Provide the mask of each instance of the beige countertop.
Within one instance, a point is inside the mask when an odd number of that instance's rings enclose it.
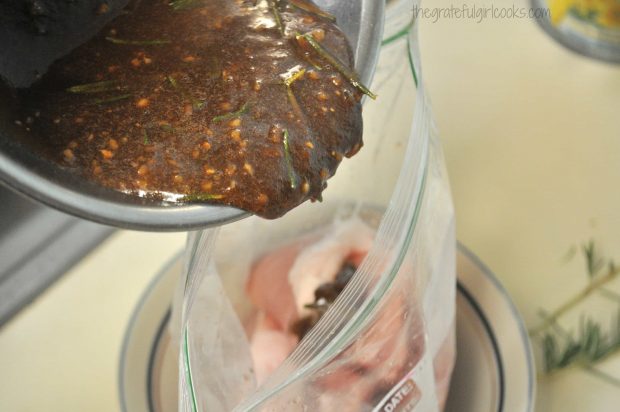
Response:
[[[121,342],[131,314],[141,294],[162,265],[184,246],[185,234],[158,234],[121,231],[112,236],[93,253],[89,255],[0,331],[0,410],[16,412],[47,411],[116,411],[120,409],[118,398],[118,371]]]
[[[552,310],[584,287],[587,281],[583,260],[575,257],[570,263],[562,262],[570,247],[594,239],[610,257],[620,260],[620,193],[617,188],[620,181],[620,67],[584,58],[560,46],[529,19],[495,20],[441,19],[436,22],[422,20],[421,35],[423,69],[443,144],[455,202],[458,238],[478,255],[497,275],[505,285],[529,326],[538,323],[538,309]],[[620,389],[576,369],[539,382],[538,411],[579,411],[608,412],[617,411],[620,404]],[[480,0],[466,1],[435,0],[423,2],[426,7],[448,7],[461,4],[511,7],[513,2]],[[620,380],[620,354],[603,368]],[[605,310],[614,315],[619,312],[616,305]],[[515,6],[528,7],[529,2],[517,0]],[[620,281],[609,287],[620,292]],[[610,319],[604,317],[604,326],[609,325]],[[578,309],[570,315],[579,315]]]
[[[552,309],[586,284],[581,261],[561,262],[569,247],[594,237],[610,255],[620,259],[620,145],[620,68],[580,57],[555,44],[532,20],[457,20],[421,21],[422,62],[444,147],[456,205],[458,238],[483,259],[507,287],[529,326],[536,322],[538,308]],[[75,267],[0,331],[0,411],[119,411],[117,380],[120,345],[129,317],[142,291],[159,268],[184,245],[184,234],[157,234],[120,231]],[[613,411],[620,402],[620,391],[576,369],[539,384],[539,411]],[[436,0],[424,2],[427,7],[448,7],[463,1]],[[620,361],[612,359],[608,371],[620,378]],[[486,0],[475,0],[476,5],[492,4]]]

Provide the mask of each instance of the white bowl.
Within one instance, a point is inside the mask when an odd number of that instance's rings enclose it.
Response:
[[[530,343],[523,322],[505,290],[496,278],[480,260],[463,246],[459,244],[457,262],[457,358],[446,408],[446,412],[529,412],[534,410],[535,371]],[[171,344],[167,326],[170,316],[170,305],[177,280],[182,268],[180,253],[155,277],[142,296],[132,316],[126,332],[121,354],[119,378],[119,386],[121,409],[125,412],[167,412],[177,410],[177,350]]]

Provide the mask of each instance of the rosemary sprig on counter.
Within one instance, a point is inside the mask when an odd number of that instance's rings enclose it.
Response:
[[[613,260],[609,260],[606,266],[603,258],[599,256],[593,241],[586,244],[582,248],[586,262],[587,273],[590,281],[586,287],[544,318],[543,322],[530,330],[530,335],[536,335],[548,327],[562,315],[581,302],[593,293],[599,291],[604,286],[616,278],[620,275],[620,269],[617,268]],[[604,267],[608,268],[605,273],[601,272]]]
[[[600,324],[590,317],[582,317],[577,332],[568,332],[555,323],[550,331],[544,334],[542,341],[542,345],[544,360],[544,369],[546,373],[550,373],[573,366],[592,368],[597,364],[614,355],[620,350],[620,309],[617,316],[612,323],[610,331],[606,331]],[[616,381],[620,383],[618,379],[609,376],[608,381]]]
[[[610,299],[616,303],[620,303],[620,295],[604,287],[612,281],[620,276],[620,271],[611,259],[606,259],[600,254],[592,240],[581,247],[585,259],[587,275],[589,280],[588,285],[551,313],[541,312],[542,322],[530,330],[530,336],[539,338],[541,343],[544,369],[544,373],[552,373],[573,367],[578,367],[591,374],[613,385],[620,387],[620,379],[609,375],[597,368],[599,364],[620,352],[620,307],[609,328],[604,327],[590,316],[582,316],[577,330],[568,330],[559,325],[560,317],[595,293]]]

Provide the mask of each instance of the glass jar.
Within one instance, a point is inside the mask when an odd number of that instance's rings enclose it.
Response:
[[[532,0],[533,7],[540,10],[547,9],[547,13],[537,13],[538,20],[542,27],[555,39],[571,49],[587,56],[613,62],[620,63],[620,1],[616,0]]]

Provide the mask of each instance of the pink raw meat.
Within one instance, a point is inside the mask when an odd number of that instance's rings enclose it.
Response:
[[[246,285],[246,289],[249,299],[258,309],[263,311],[276,322],[277,326],[280,330],[287,330],[292,322],[298,318],[293,292],[288,280],[288,274],[302,248],[304,247],[306,242],[296,242],[269,253],[257,262],[252,269]]]
[[[359,262],[350,262],[358,265],[371,247],[375,232],[367,225],[358,219],[351,219],[333,225],[319,241],[306,247],[298,256],[288,274],[288,279],[292,288],[298,313],[305,313],[304,305],[314,302],[314,291],[322,284],[333,281],[344,262],[350,257],[356,257]]]
[[[420,361],[424,348],[424,341],[419,314],[405,316],[405,311],[409,306],[404,303],[404,296],[392,296],[377,315],[370,328],[360,334],[353,344],[345,350],[328,366],[329,372],[315,382],[323,392],[322,403],[337,407],[338,411],[359,411],[377,404]],[[417,397],[411,400],[417,401]]]
[[[251,347],[256,373],[257,382],[261,382],[279,366],[293,350],[298,342],[297,337],[289,332],[291,324],[300,317],[299,308],[303,310],[303,304],[314,302],[314,290],[322,283],[334,280],[336,274],[344,262],[348,261],[357,266],[361,263],[372,243],[373,232],[364,224],[356,220],[333,226],[321,236],[312,235],[301,238],[295,242],[267,254],[258,261],[252,269],[246,284],[246,291],[251,301],[258,310],[257,319],[251,337]],[[296,288],[304,297],[295,296],[290,281],[290,273],[297,273],[300,280]],[[313,267],[310,261],[328,263],[321,266],[319,270],[311,270],[307,272],[303,269]]]
[[[256,380],[258,384],[262,383],[286,358],[293,350],[298,343],[298,339],[294,334],[288,333],[279,328],[277,322],[264,314],[259,314],[259,318],[257,322],[255,331],[252,337],[250,350],[254,361],[254,367]]]
[[[290,332],[290,325],[307,313],[304,305],[314,301],[314,292],[317,287],[333,280],[344,262],[350,262],[358,268],[372,245],[374,231],[359,220],[353,219],[332,226],[320,236],[307,236],[267,254],[255,264],[247,282],[247,293],[258,312],[256,324],[251,337],[251,350],[254,360],[257,380],[259,384],[275,370],[297,346],[298,338]],[[313,382],[313,390],[318,390],[317,399],[321,405],[330,405],[326,410],[358,411],[376,404],[416,366],[424,352],[425,340],[421,313],[412,301],[410,284],[394,284],[370,328],[360,334],[352,344],[335,358]],[[454,344],[454,333],[450,333],[434,359],[435,380],[438,400],[443,409],[455,357]]]

